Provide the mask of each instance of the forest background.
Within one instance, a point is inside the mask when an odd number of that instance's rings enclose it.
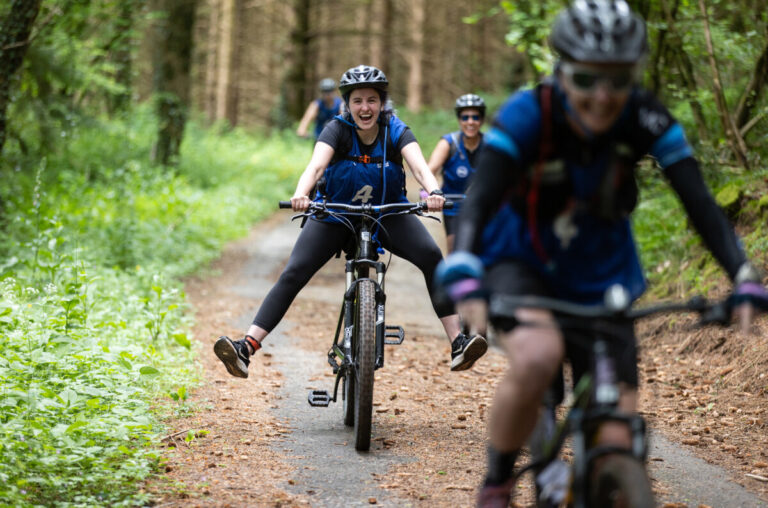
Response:
[[[553,16],[566,1],[422,0],[3,0],[0,4],[0,438],[0,505],[129,505],[149,499],[136,482],[159,470],[163,455],[157,451],[165,416],[195,410],[186,403],[188,388],[199,382],[181,278],[206,266],[225,242],[245,234],[251,225],[274,210],[276,200],[288,198],[312,147],[292,130],[323,77],[338,79],[346,68],[362,63],[378,66],[387,73],[396,106],[428,153],[440,135],[456,127],[451,105],[462,92],[481,93],[494,111],[507,93],[544,77],[553,62],[545,38]],[[752,258],[764,269],[767,263],[768,133],[768,2],[764,0],[642,0],[629,3],[648,20],[651,47],[643,83],[660,96],[684,126],[719,203],[736,223]],[[727,286],[723,276],[692,234],[674,197],[669,193],[651,160],[640,168],[643,199],[634,224],[655,296],[688,294]]]

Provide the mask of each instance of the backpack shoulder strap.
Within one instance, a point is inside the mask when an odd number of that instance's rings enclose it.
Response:
[[[454,131],[449,134],[451,139],[450,145],[450,149],[449,158],[451,158],[455,155],[458,150],[459,152],[460,135],[461,135],[460,131]]]

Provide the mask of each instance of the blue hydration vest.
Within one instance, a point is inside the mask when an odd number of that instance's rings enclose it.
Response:
[[[527,90],[514,94],[499,111],[493,127],[485,136],[486,147],[514,158],[528,174],[540,163],[543,169],[542,180],[552,180],[553,175],[566,175],[570,198],[556,216],[546,218],[539,216],[534,229],[525,210],[508,203],[501,208],[483,231],[481,259],[488,265],[507,258],[521,261],[545,278],[559,297],[586,303],[600,303],[606,289],[613,284],[623,284],[636,299],[644,290],[646,285],[635,244],[629,219],[625,216],[610,220],[599,217],[590,206],[615,162],[616,152],[620,151],[632,165],[646,154],[653,155],[663,169],[693,154],[680,126],[663,106],[648,92],[635,89],[613,129],[602,142],[591,143],[577,138],[567,126],[563,113],[568,108],[564,94],[553,84],[549,119],[544,119],[543,106],[535,90]],[[541,161],[543,133],[555,125],[554,152]],[[595,151],[594,155],[583,161],[578,160],[578,150],[565,151],[565,147],[588,148]],[[545,204],[551,197],[544,196],[545,188],[541,187],[539,201]]]
[[[469,184],[471,177],[475,173],[475,169],[470,165],[468,154],[464,142],[464,137],[460,130],[445,135],[440,138],[447,141],[451,147],[449,157],[443,165],[443,184],[442,189],[445,194],[464,194]],[[459,200],[454,204],[454,208],[443,210],[443,214],[447,216],[454,216],[458,215],[461,201]],[[481,133],[481,138],[477,150],[481,148],[483,141]]]
[[[405,174],[402,165],[390,160],[401,135],[407,126],[393,114],[385,125],[379,125],[379,135],[371,154],[363,154],[354,125],[340,116],[335,116],[351,130],[352,147],[341,159],[327,167],[324,173],[326,196],[328,201],[352,204],[382,204],[408,201],[405,194]]]

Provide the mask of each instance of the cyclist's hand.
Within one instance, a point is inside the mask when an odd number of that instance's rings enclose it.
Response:
[[[426,198],[426,202],[428,207],[428,211],[433,212],[437,212],[442,210],[445,200],[444,196],[436,195],[428,195]]]
[[[732,296],[733,306],[734,304],[733,312],[734,318],[740,323],[740,327],[743,332],[750,332],[753,318],[755,313],[755,308],[764,311],[768,311],[768,291],[761,283],[754,281],[747,281],[739,284],[735,289]]]
[[[448,294],[452,301],[457,302],[472,298],[484,297],[482,282],[484,271],[483,265],[478,257],[468,252],[459,251],[450,254],[438,264],[435,275],[435,282],[437,286]]]
[[[304,195],[305,196],[292,196],[291,201],[293,211],[298,212],[303,212],[307,210],[310,204],[310,200],[308,196]]]

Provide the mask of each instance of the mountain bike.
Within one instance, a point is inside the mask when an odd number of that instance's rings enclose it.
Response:
[[[545,297],[498,295],[492,297],[489,304],[489,314],[513,319],[517,308],[536,308],[551,310],[566,341],[591,351],[592,360],[589,371],[578,380],[572,394],[572,402],[565,416],[558,422],[554,414],[558,397],[549,394],[541,408],[539,420],[528,444],[531,460],[517,471],[513,481],[517,481],[524,473],[533,472],[536,487],[537,507],[553,508],[563,505],[576,508],[607,507],[653,508],[655,504],[645,465],[648,447],[645,422],[641,415],[621,412],[618,408],[619,387],[613,358],[608,354],[608,343],[616,337],[620,326],[655,314],[675,312],[694,312],[699,314],[699,326],[709,324],[729,325],[733,302],[729,299],[712,303],[699,296],[685,302],[663,303],[643,308],[631,308],[629,295],[620,285],[607,292],[605,306],[586,306]],[[600,426],[607,422],[621,422],[630,430],[631,445],[630,449],[596,443]],[[570,465],[560,457],[567,438],[571,440],[572,461]],[[574,332],[587,332],[589,340],[576,339]],[[547,326],[531,323],[520,323],[524,326]]]
[[[328,407],[332,401],[336,403],[340,384],[342,391],[344,425],[354,427],[355,449],[366,452],[370,447],[373,407],[374,371],[384,366],[384,345],[401,345],[406,335],[402,326],[385,324],[385,306],[386,296],[384,290],[385,277],[388,264],[380,261],[375,238],[376,231],[387,234],[380,220],[385,216],[411,214],[423,215],[427,208],[426,202],[412,203],[408,202],[379,205],[352,205],[341,203],[311,202],[307,212],[296,215],[293,219],[314,216],[320,218],[332,216],[355,233],[356,243],[353,254],[348,252],[345,267],[345,291],[334,337],[327,360],[336,375],[332,395],[324,390],[311,390],[308,396],[309,405],[316,407]],[[280,201],[279,208],[291,208],[291,201]],[[449,208],[454,205],[447,200],[444,207]],[[438,221],[436,217],[424,215]],[[373,270],[375,278],[370,277]]]

